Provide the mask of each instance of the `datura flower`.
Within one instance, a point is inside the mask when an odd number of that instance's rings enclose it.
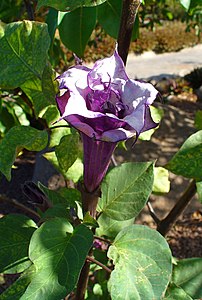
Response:
[[[57,104],[61,115],[61,119],[65,120],[71,125],[79,131],[83,141],[84,149],[84,184],[87,191],[92,192],[98,188],[107,170],[113,152],[118,142],[136,135],[136,140],[140,133],[155,127],[158,125],[152,119],[149,107],[157,97],[158,92],[151,84],[135,80],[129,79],[125,71],[124,64],[116,49],[114,54],[110,57],[99,60],[95,63],[92,69],[82,65],[76,65],[70,68],[60,76],[58,77],[59,83],[59,88],[64,92],[56,97]]]

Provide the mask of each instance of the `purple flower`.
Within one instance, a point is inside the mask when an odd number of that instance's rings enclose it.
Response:
[[[155,127],[158,125],[152,120],[149,107],[153,102],[157,96],[158,92],[151,84],[129,79],[125,71],[123,62],[118,54],[116,49],[113,56],[97,61],[92,69],[79,65],[70,68],[58,78],[60,82],[60,89],[65,90],[62,95],[56,97],[58,107],[61,114],[61,119],[64,119],[79,131],[83,140],[84,148],[84,183],[88,192],[92,192],[98,188],[107,170],[111,156],[116,146],[117,142],[127,139],[135,135],[138,137],[140,133]]]

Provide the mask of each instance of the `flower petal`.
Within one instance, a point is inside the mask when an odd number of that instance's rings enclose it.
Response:
[[[65,72],[57,78],[60,82],[59,88],[62,89],[67,89],[75,92],[76,89],[84,90],[88,87],[87,80],[87,76],[89,72],[91,69],[81,65],[77,65],[75,66],[70,68]]]
[[[151,117],[150,110],[150,108],[146,105],[141,105],[136,109],[129,115],[127,115],[124,119],[132,128],[136,130],[138,136],[141,132],[154,128],[158,126],[158,124],[153,121]]]
[[[92,192],[97,189],[106,173],[107,170],[109,165],[112,154],[116,146],[116,143],[108,143],[100,141],[95,140],[90,138],[84,134],[81,134],[82,140],[83,140],[84,150],[84,180],[85,186],[88,192]]]
[[[116,49],[114,53],[111,57],[110,57],[99,60],[96,62],[92,70],[89,72],[88,77],[88,83],[90,88],[94,90],[103,90],[104,88],[103,82],[104,83],[106,84],[111,82],[115,85],[117,85],[123,82],[124,81],[128,80],[128,77],[125,71],[125,68],[123,62],[118,53]],[[114,86],[114,89],[116,89],[116,86]]]
[[[149,83],[142,82],[134,80],[128,80],[124,86],[123,87],[121,97],[122,100],[124,105],[128,106],[130,112],[135,109],[140,105],[147,104],[147,105],[151,105],[157,97],[158,91]]]
[[[136,131],[134,130],[127,130],[123,128],[117,128],[117,129],[105,131],[102,135],[101,138],[102,141],[109,142],[117,142],[122,141],[128,139],[132,137],[136,134]]]

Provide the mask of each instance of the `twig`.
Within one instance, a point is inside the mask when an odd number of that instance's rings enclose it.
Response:
[[[94,257],[88,256],[87,255],[87,260],[92,262],[96,264],[109,273],[113,272],[112,271],[112,270],[107,267],[100,262],[93,258]]]
[[[173,208],[165,218],[159,222],[157,229],[164,237],[175,223],[177,219],[187,206],[196,192],[196,185],[195,180],[192,180],[187,188],[179,200]]]
[[[157,225],[160,223],[160,220],[157,216],[152,206],[150,201],[148,201],[147,204],[148,209],[151,216]]]
[[[18,207],[25,212],[30,214],[34,216],[35,218],[36,216],[38,220],[39,219],[41,218],[39,214],[33,210],[20,203],[15,199],[11,199],[9,198],[5,195],[0,195],[0,200],[3,201],[13,204]]]
[[[133,28],[138,9],[140,5],[140,0],[123,0],[122,9],[121,21],[120,26],[118,37],[118,52],[124,63],[126,65],[127,58],[129,50],[130,43],[132,35]]]

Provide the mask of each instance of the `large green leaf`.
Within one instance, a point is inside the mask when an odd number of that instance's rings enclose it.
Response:
[[[134,223],[134,218],[124,221],[118,221],[110,218],[104,213],[102,213],[100,217],[98,219],[99,228],[96,229],[96,234],[100,236],[106,236],[110,238],[115,238],[118,233],[124,228]]]
[[[0,258],[1,256],[0,265],[0,272],[9,273],[18,273],[23,271],[31,265],[31,262],[28,257],[28,251],[30,239],[33,233],[36,229],[36,224],[31,220],[25,216],[21,215],[7,215],[0,219],[0,234],[1,238],[0,249]]]
[[[72,134],[64,136],[60,141],[60,143],[57,147],[56,145],[55,153],[57,157],[58,162],[60,166],[64,171],[65,173],[71,167],[76,160],[79,154],[79,138],[78,134]]]
[[[38,0],[38,4],[37,8],[39,9],[42,6],[49,6],[61,11],[70,11],[75,9],[79,7],[86,6],[86,7],[95,6],[99,5],[105,2],[106,0],[68,0],[59,1],[57,0]]]
[[[177,265],[174,266],[173,275],[172,279],[175,284],[180,287],[190,296],[195,299],[199,299],[202,298],[202,258],[187,258],[189,259],[184,259],[177,262]]]
[[[144,206],[148,198],[152,191],[153,181],[153,163],[149,162],[144,163],[125,163],[120,166],[112,169],[106,177],[102,184],[101,191],[102,189],[102,196],[99,202],[99,210],[105,213],[109,217],[113,219],[121,221],[128,220],[137,216]]]
[[[168,288],[166,292],[166,294],[164,298],[162,299],[167,300],[192,300],[192,298],[181,288],[177,286],[173,283],[171,283]]]
[[[28,80],[35,78],[41,79],[44,68],[45,67],[50,40],[46,24],[39,23],[39,22],[24,21],[20,22],[11,23],[5,26],[4,34],[0,41],[0,54],[1,58],[0,63],[0,86],[7,88],[14,88],[18,87]]]
[[[120,0],[107,0],[106,2],[99,6],[98,7],[98,21],[100,24],[109,35],[116,39],[118,38],[119,29],[121,17],[122,7],[122,1]],[[132,40],[134,40],[138,35],[138,29],[139,25],[138,20],[138,16],[135,21],[134,27],[132,35]]]
[[[21,299],[21,297],[24,293],[27,287],[31,281],[36,271],[34,265],[32,265],[27,269],[26,269],[16,281],[10,286],[9,287],[4,293],[0,295],[0,300],[9,300],[7,299],[17,300]]]
[[[190,178],[201,179],[202,177],[202,129],[194,134],[191,135],[184,143],[180,149],[168,163],[165,167],[169,170],[175,174]]]
[[[7,178],[9,181],[11,178],[11,168],[19,151],[20,151],[24,148],[31,151],[39,151],[45,148],[47,144],[48,140],[48,136],[46,131],[41,131],[31,127],[27,126],[18,126],[11,128],[5,136],[0,144],[0,170]]]
[[[80,225],[73,230],[73,228],[67,220],[60,218],[55,218],[43,224],[40,228],[36,230],[32,237],[29,250],[29,255],[36,268],[36,273],[25,293],[21,298],[21,300],[45,299],[54,300],[63,298],[73,290],[77,282],[80,271],[84,263],[89,250],[93,242],[93,233],[84,225]]]
[[[143,225],[133,225],[123,229],[117,236],[112,246],[110,246],[108,253],[108,257],[113,260],[115,267],[111,275],[109,282],[109,289],[112,299],[117,300],[129,299],[132,300],[149,300],[151,299],[160,300],[164,294],[170,280],[172,269],[172,258],[170,249],[166,241],[158,232]]]
[[[82,57],[87,43],[90,36],[95,26],[96,22],[96,8],[85,8],[81,7],[71,12],[65,14],[59,26],[59,31],[61,39],[65,46],[71,50],[75,53],[80,57]]]

